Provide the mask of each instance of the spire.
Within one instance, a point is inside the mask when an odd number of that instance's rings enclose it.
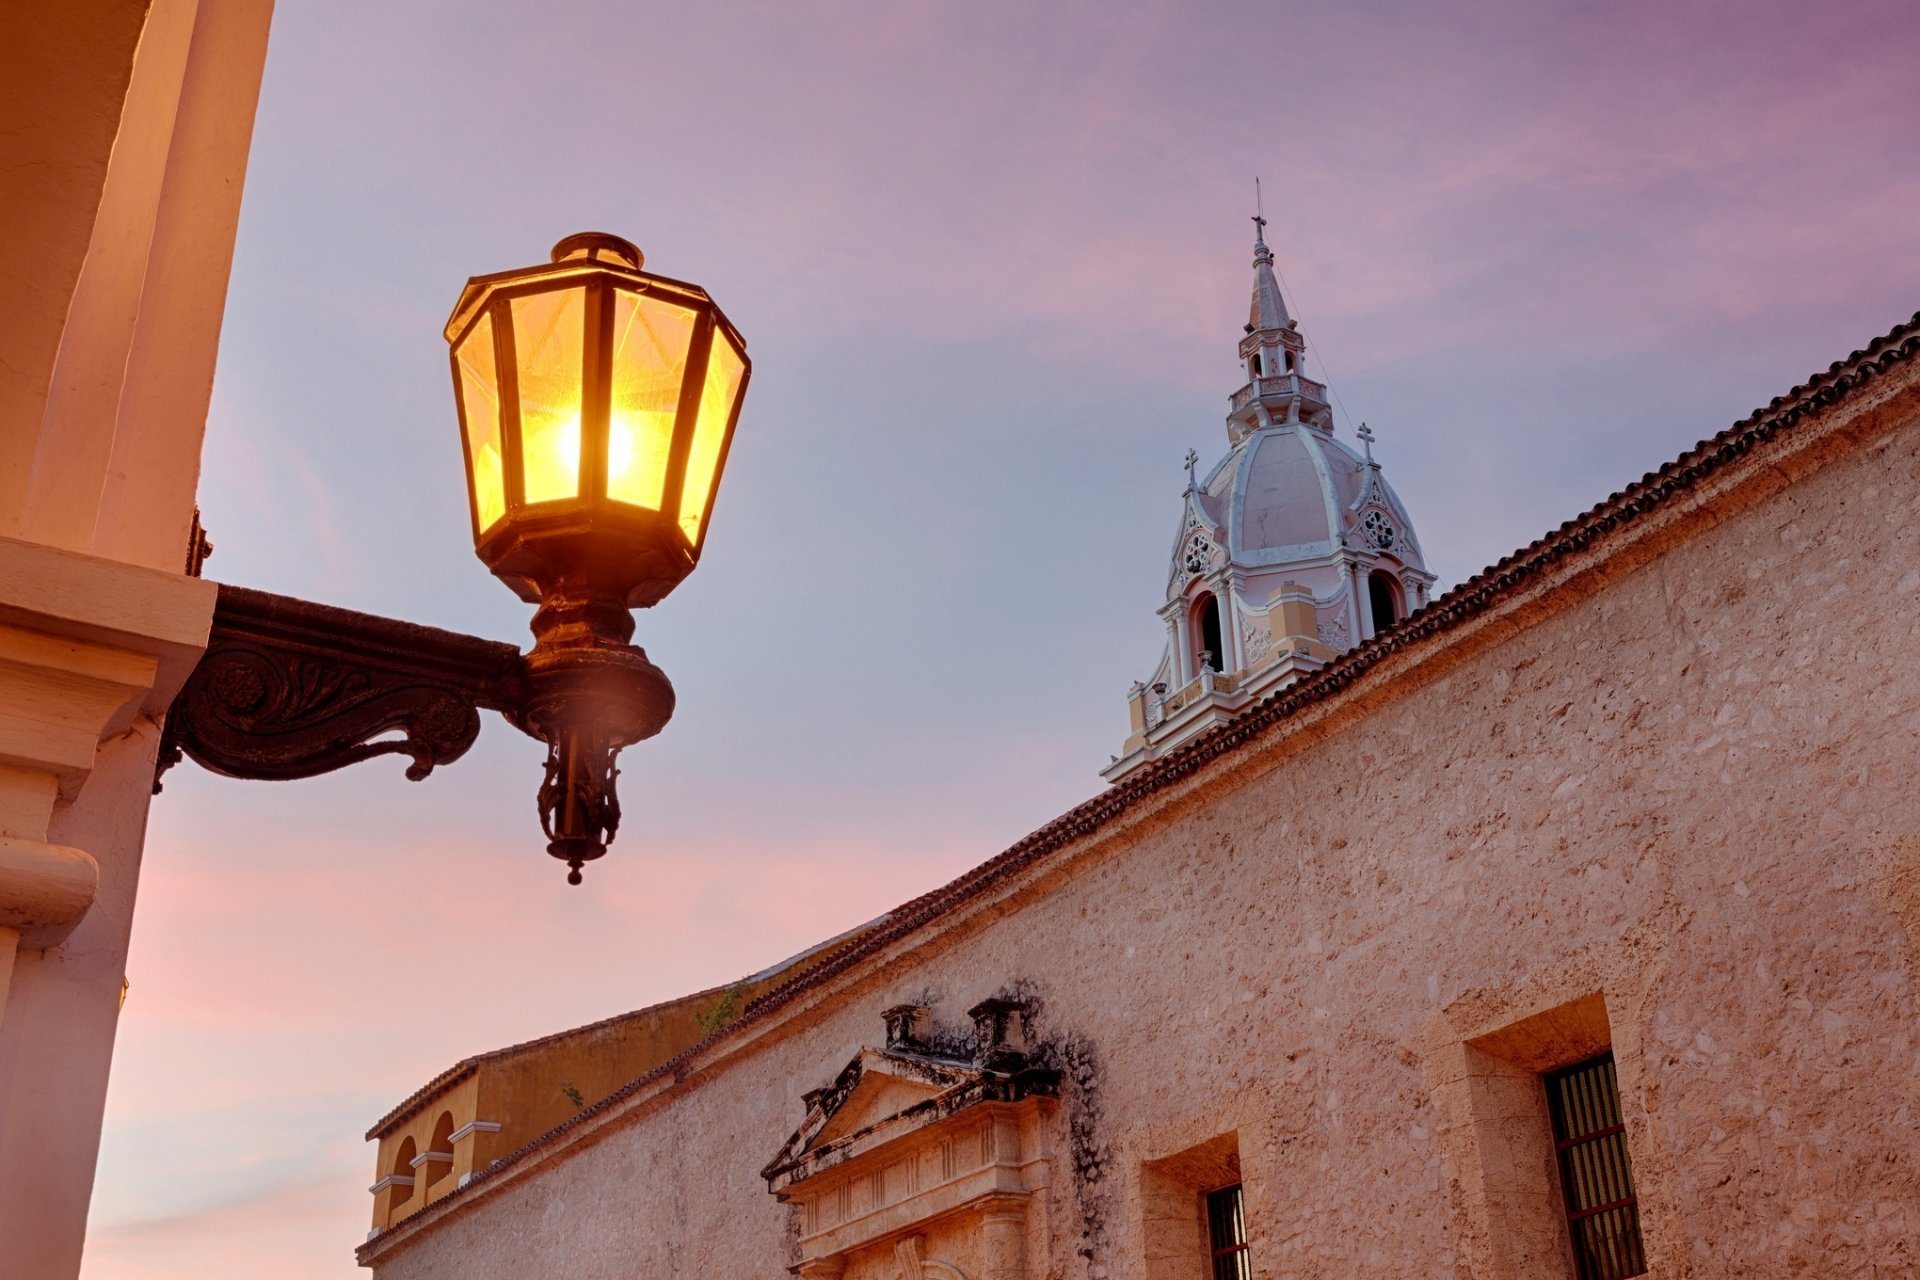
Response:
[[[1264,239],[1266,223],[1263,208],[1251,218],[1255,225],[1254,282],[1249,319],[1236,346],[1244,382],[1230,398],[1228,437],[1236,444],[1253,432],[1270,426],[1299,422],[1317,430],[1331,431],[1332,423],[1324,385],[1305,376],[1305,339],[1285,306],[1274,264],[1274,255]],[[1255,208],[1260,209],[1257,179]]]
[[[1262,213],[1256,213],[1252,220],[1257,228],[1253,264],[1256,271],[1247,333],[1287,329],[1291,324],[1273,268],[1273,254],[1264,240],[1265,219]]]

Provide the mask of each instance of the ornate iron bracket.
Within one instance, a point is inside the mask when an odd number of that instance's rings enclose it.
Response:
[[[303,779],[388,753],[408,757],[407,777],[416,781],[466,753],[479,735],[481,709],[499,711],[513,726],[550,745],[547,773],[536,799],[551,855],[568,863],[570,883],[580,884],[582,864],[603,856],[619,825],[616,759],[620,748],[657,733],[673,712],[672,686],[640,649],[629,645],[633,619],[624,606],[558,595],[534,620],[538,644],[526,655],[511,645],[221,583],[206,653],[169,710],[153,787],[158,794],[165,769],[185,758],[231,778],[280,780]]]
[[[512,645],[221,583],[207,651],[170,709],[158,773],[185,756],[211,771],[236,778],[284,780],[310,777],[387,753],[410,757],[406,775],[415,781],[463,755],[477,738],[482,707],[515,716],[526,700],[523,658]]]

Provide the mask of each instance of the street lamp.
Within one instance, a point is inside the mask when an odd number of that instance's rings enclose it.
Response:
[[[561,239],[545,265],[470,279],[447,325],[477,554],[500,579],[538,609],[531,626],[537,643],[527,660],[532,693],[518,727],[550,744],[539,804],[551,854],[567,861],[575,884],[583,862],[603,855],[618,826],[615,759],[620,748],[657,733],[673,711],[672,687],[641,651],[626,644],[634,628],[630,608],[652,606],[694,569],[749,370],[742,339],[701,288],[643,272],[643,255],[631,242],[599,232]]]
[[[494,574],[536,609],[533,650],[523,656],[509,646],[223,585],[208,651],[170,713],[162,770],[183,753],[214,771],[242,777],[301,778],[390,751],[413,756],[412,779],[464,753],[478,732],[478,708],[492,708],[550,748],[538,802],[550,854],[567,862],[576,885],[582,864],[603,855],[619,824],[616,757],[622,748],[657,733],[673,712],[673,688],[631,639],[634,609],[657,603],[695,568],[751,369],[742,338],[701,287],[645,272],[639,248],[619,237],[590,231],[561,239],[547,264],[469,279],[446,326],[476,552]]]

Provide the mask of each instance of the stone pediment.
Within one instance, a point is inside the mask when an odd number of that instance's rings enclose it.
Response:
[[[771,1193],[794,1208],[801,1255],[796,1270],[803,1277],[845,1275],[850,1260],[921,1280],[930,1275],[974,1276],[983,1257],[1012,1259],[1015,1268],[993,1273],[1021,1279],[1030,1198],[1049,1183],[1049,1120],[1059,1087],[1059,1072],[1032,1062],[1025,1042],[1025,1006],[1017,1001],[990,998],[969,1011],[975,1026],[974,1044],[959,1050],[932,1044],[924,1033],[927,1010],[915,1005],[886,1010],[887,1044],[862,1049],[827,1086],[804,1095],[805,1118],[762,1172]]]
[[[843,1068],[831,1085],[805,1094],[806,1116],[762,1173],[775,1188],[806,1179],[823,1166],[841,1162],[921,1128],[966,1107],[982,1101],[1014,1101],[1029,1095],[1051,1095],[1057,1087],[1057,1073],[1029,1064],[1022,1044],[1009,1043],[1008,1034],[1020,1039],[1022,1005],[990,999],[973,1010],[981,1049],[971,1059],[948,1055],[928,1044],[923,1032],[924,1008],[900,1005],[886,1011],[887,1041],[885,1048],[864,1048]]]
[[[970,1082],[975,1074],[968,1063],[926,1055],[864,1048],[841,1073],[834,1085],[817,1095],[806,1121],[793,1137],[802,1139],[802,1151],[812,1151],[918,1109],[934,1107],[941,1096]],[[802,1138],[811,1129],[811,1136]]]

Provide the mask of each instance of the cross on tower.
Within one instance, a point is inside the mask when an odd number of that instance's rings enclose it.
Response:
[[[1185,458],[1185,465],[1188,475],[1188,491],[1193,491],[1196,487],[1195,471],[1199,458],[1197,452],[1190,448],[1187,452]]]
[[[1356,432],[1357,437],[1362,441],[1366,461],[1369,465],[1373,464],[1373,458],[1371,452],[1371,445],[1375,437],[1368,425],[1363,420]]]

